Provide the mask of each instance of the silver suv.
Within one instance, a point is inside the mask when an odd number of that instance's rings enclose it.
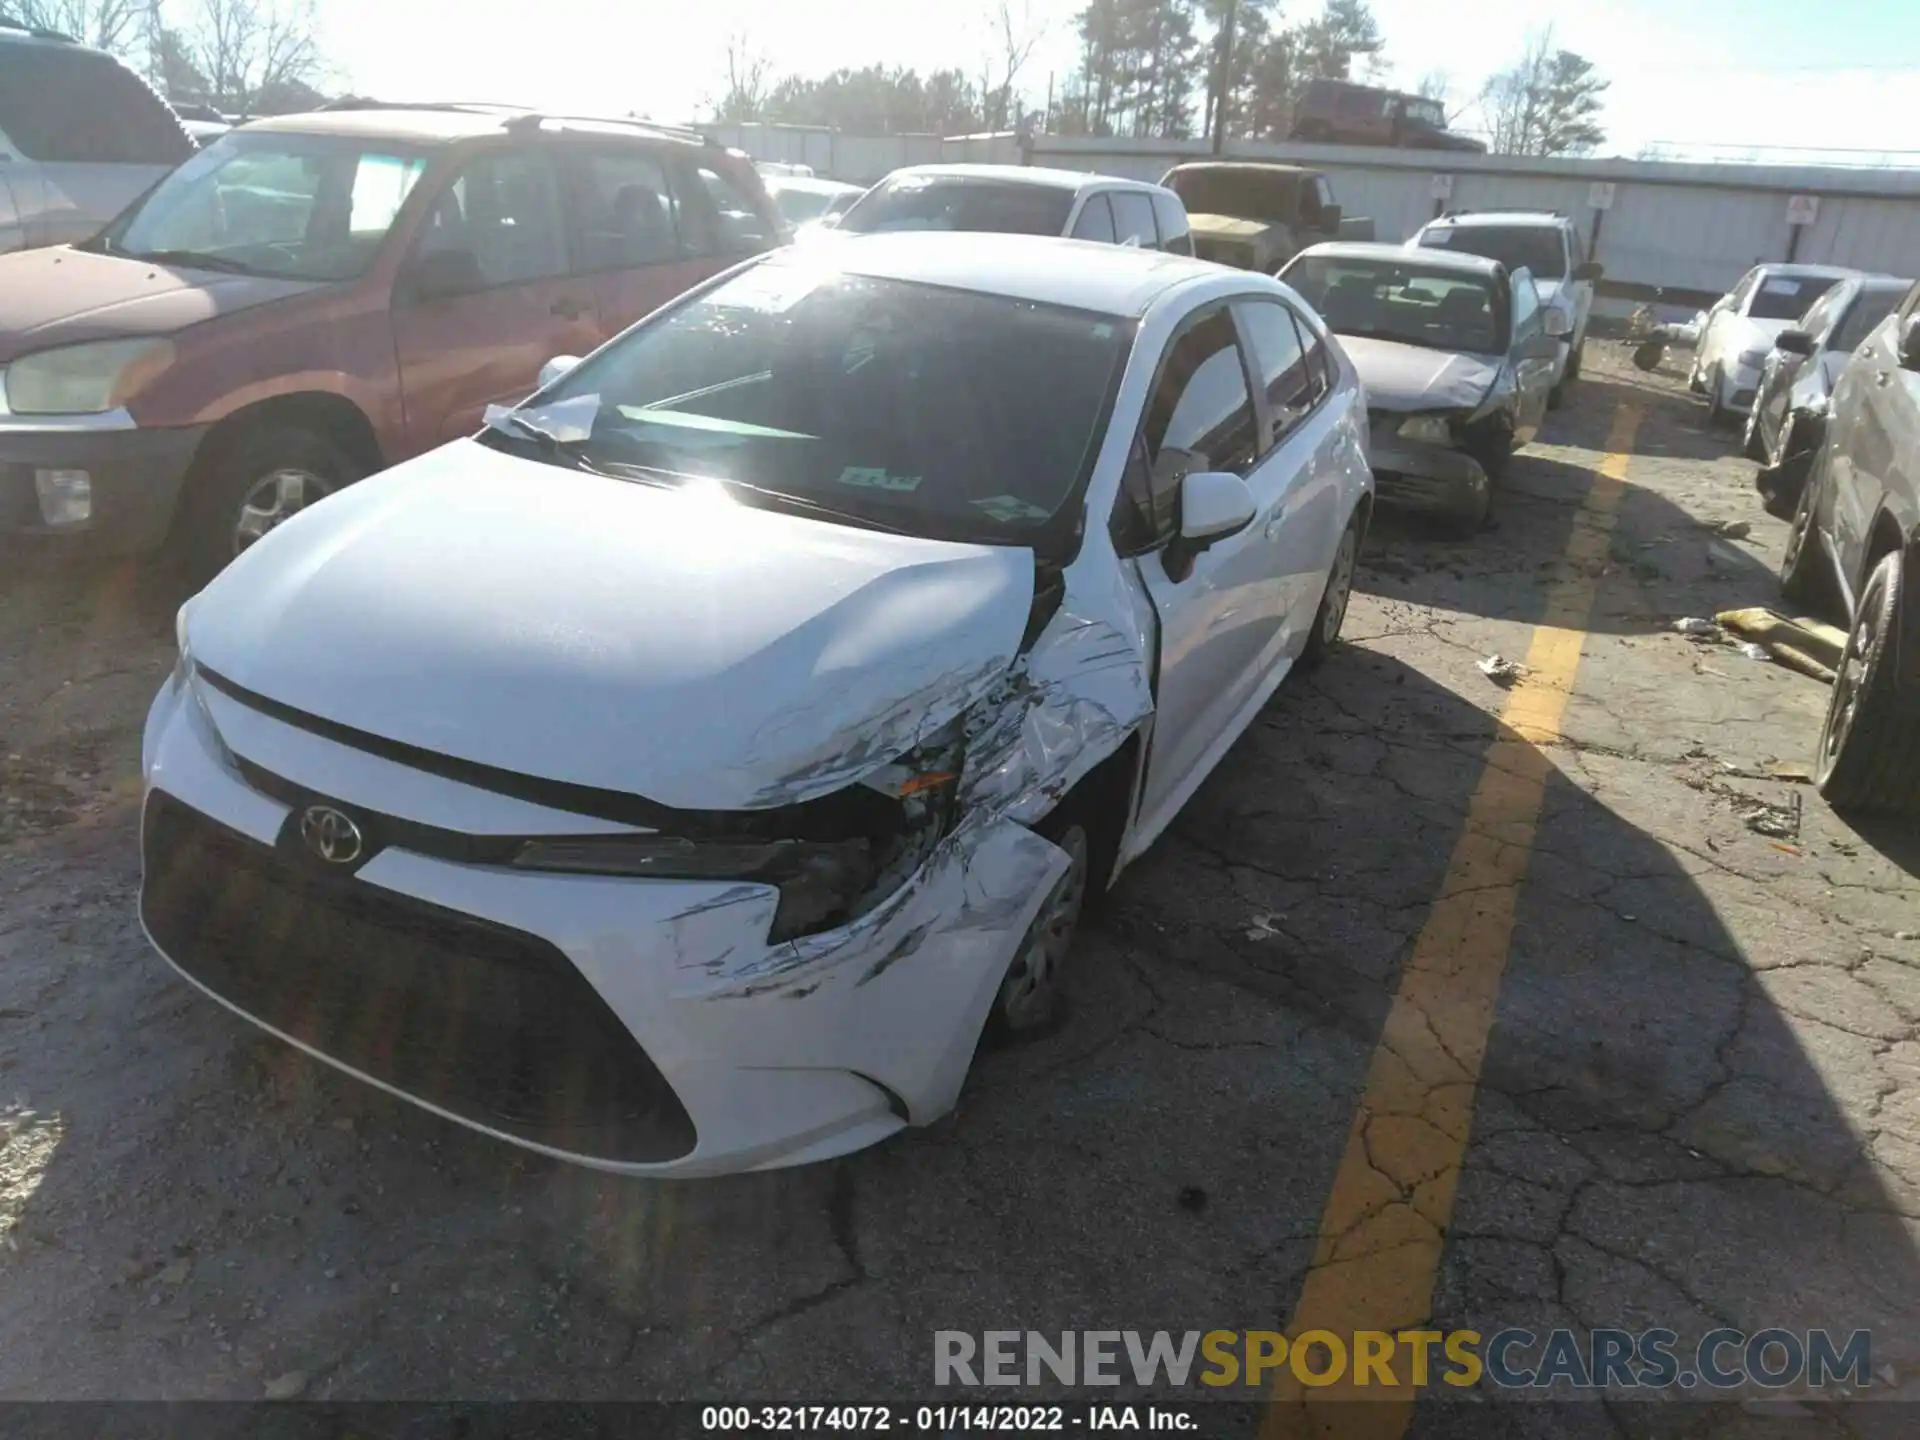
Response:
[[[57,32],[29,29],[0,18],[0,252],[88,240],[174,166],[195,152],[196,145],[167,104],[133,71],[108,54],[82,46]]]

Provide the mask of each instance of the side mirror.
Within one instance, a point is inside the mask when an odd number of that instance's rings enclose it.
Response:
[[[435,301],[472,293],[487,288],[487,281],[475,253],[465,249],[456,248],[432,251],[416,258],[406,270],[405,283],[410,298],[416,301]]]
[[[1802,356],[1811,356],[1815,349],[1815,338],[1804,330],[1790,329],[1782,332],[1775,338],[1774,348],[1787,353]]]
[[[1338,204],[1322,206],[1320,211],[1323,229],[1337,233],[1344,215],[1343,207]]]
[[[1920,370],[1920,312],[1907,317],[1901,326],[1898,335],[1899,360],[1903,368]]]
[[[541,367],[538,376],[538,389],[544,390],[562,378],[581,363],[581,356],[563,355],[552,358]]]
[[[1229,472],[1199,470],[1184,475],[1180,492],[1181,522],[1180,538],[1187,550],[1196,553],[1211,544],[1244,530],[1254,519],[1258,508],[1254,495],[1244,479]]]
[[[1604,275],[1604,268],[1599,262],[1589,261],[1576,267],[1572,273],[1572,279],[1577,282],[1592,282],[1600,280]]]

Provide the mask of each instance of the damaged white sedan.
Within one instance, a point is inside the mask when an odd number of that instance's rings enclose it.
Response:
[[[1025,237],[902,235],[756,258],[628,331],[482,432],[347,489],[266,535],[181,610],[179,666],[154,703],[144,738],[142,923],[181,974],[247,1019],[360,1078],[501,1139],[606,1170],[685,1177],[819,1161],[935,1119],[953,1106],[984,1028],[1035,1030],[1055,1021],[1080,907],[1158,835],[1293,666],[1318,660],[1338,634],[1371,503],[1363,395],[1340,348],[1292,292],[1271,278],[1135,249]]]

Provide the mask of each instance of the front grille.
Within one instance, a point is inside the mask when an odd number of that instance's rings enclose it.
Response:
[[[649,1058],[571,961],[541,938],[382,890],[364,881],[315,874],[290,850],[262,845],[155,791],[143,816],[142,918],[158,946],[186,973],[251,1016],[370,1076],[461,1117],[523,1139],[593,1158],[634,1163],[664,1162],[689,1153],[696,1137],[688,1114]]]

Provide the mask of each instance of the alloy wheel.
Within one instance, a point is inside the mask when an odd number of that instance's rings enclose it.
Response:
[[[1056,881],[1030,927],[1002,985],[998,1007],[1008,1029],[1016,1032],[1044,1026],[1055,1014],[1064,967],[1086,899],[1089,870],[1089,842],[1085,828],[1072,823],[1053,842],[1068,855],[1069,867]]]
[[[232,554],[238,554],[285,520],[331,493],[332,488],[324,478],[306,469],[283,468],[268,473],[253,484],[242,499],[231,533]]]
[[[1351,525],[1343,534],[1331,569],[1324,605],[1321,636],[1323,643],[1330,645],[1337,641],[1350,602],[1352,586],[1357,564],[1358,536]]]
[[[1854,726],[1869,664],[1878,642],[1881,606],[1873,602],[1877,596],[1864,597],[1836,673],[1821,740],[1820,773],[1822,781],[1833,770]]]

